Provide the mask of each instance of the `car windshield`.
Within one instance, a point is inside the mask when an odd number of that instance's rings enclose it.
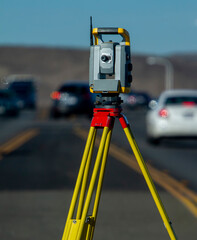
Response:
[[[90,91],[89,90],[87,87],[83,86],[84,87],[78,86],[64,86],[62,87],[61,87],[59,91],[61,92],[65,92],[77,94],[84,94]]]
[[[180,105],[189,104],[196,105],[197,103],[197,96],[179,96],[175,97],[170,97],[166,99],[165,104],[166,105]]]
[[[32,82],[13,82],[10,86],[10,88],[17,90],[20,89],[31,89],[33,86]]]

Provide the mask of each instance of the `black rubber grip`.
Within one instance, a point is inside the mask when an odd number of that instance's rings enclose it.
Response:
[[[98,28],[98,34],[118,34],[118,28]]]

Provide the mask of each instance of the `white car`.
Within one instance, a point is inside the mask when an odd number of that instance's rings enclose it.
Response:
[[[197,137],[197,90],[170,90],[168,91],[164,91],[159,98],[157,104],[149,105],[152,109],[147,112],[146,119],[146,129],[148,140],[155,144],[159,142],[162,138],[169,137]]]

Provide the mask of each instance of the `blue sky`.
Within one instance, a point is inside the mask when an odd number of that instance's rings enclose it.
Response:
[[[163,1],[159,0],[127,0],[123,1],[91,0],[84,1],[70,0],[0,0],[0,45],[30,45],[66,47],[89,48],[89,17],[93,15],[93,23],[94,27],[122,27],[127,29],[130,33],[133,52],[137,53],[154,54],[163,55],[182,52],[197,52],[197,0],[167,0]]]

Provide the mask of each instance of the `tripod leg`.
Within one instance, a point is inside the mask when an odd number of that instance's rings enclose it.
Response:
[[[102,161],[100,173],[98,183],[95,199],[95,201],[92,215],[95,220],[96,221],[98,209],[101,193],[102,187],[104,176],[105,169],[106,165],[107,159],[109,148],[110,143],[111,139],[112,131],[111,129],[108,134],[106,142],[104,151],[103,155],[103,159]]]
[[[175,240],[177,239],[173,230],[171,223],[163,205],[158,193],[154,185],[153,181],[146,165],[142,157],[136,142],[134,137],[131,131],[130,127],[126,122],[122,123],[123,119],[120,120],[120,121],[125,133],[128,140],[135,156],[139,166],[141,170],[146,182],[148,186],[155,203],[163,221],[166,228],[171,239],[171,240]]]
[[[69,231],[66,230],[68,229],[70,220],[73,218],[73,214],[75,209],[76,203],[80,189],[81,183],[83,178],[85,166],[86,166],[86,162],[89,154],[90,146],[91,148],[92,139],[94,139],[95,131],[96,133],[96,128],[94,127],[90,127],[90,129],[87,140],[84,152],[82,159],[81,164],[78,175],[74,191],[70,206],[67,218],[63,235],[62,240],[68,239],[67,238],[67,234],[68,236]]]
[[[88,157],[84,173],[83,180],[81,188],[81,190],[78,206],[77,210],[76,219],[80,219],[81,217],[82,210],[84,202],[85,195],[87,184],[88,177],[89,173],[90,166],[92,158],[93,151],[95,142],[96,135],[96,131],[95,130],[93,137],[90,148]]]
[[[112,131],[111,129],[108,133],[106,141],[105,146],[103,153],[102,163],[101,164],[99,176],[97,186],[93,209],[92,214],[88,219],[89,223],[89,227],[86,228],[86,235],[84,239],[83,233],[82,236],[83,236],[82,239],[91,240],[93,239],[94,231],[95,228],[97,215],[99,204],[101,193],[104,176],[105,169],[106,165],[109,148],[111,137]],[[86,220],[87,222],[87,219]]]
[[[100,144],[96,160],[91,179],[87,195],[83,210],[81,219],[77,235],[77,240],[80,240],[83,232],[83,228],[84,228],[86,218],[93,192],[97,176],[99,169],[100,164],[104,149],[107,137],[109,130],[109,128],[108,127],[104,127],[104,128]]]

